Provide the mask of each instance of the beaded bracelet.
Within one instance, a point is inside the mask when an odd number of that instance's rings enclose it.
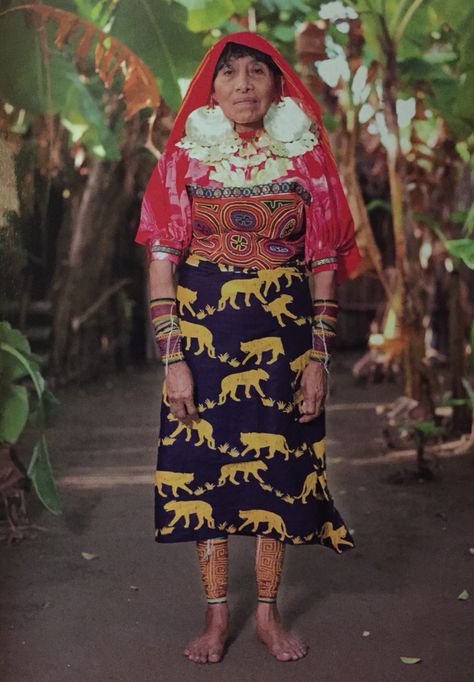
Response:
[[[338,309],[338,302],[334,299],[313,299],[313,306],[312,335],[312,349],[310,353],[310,359],[322,363],[327,371],[330,361],[331,355],[334,345],[336,333],[336,325]]]
[[[179,318],[176,312],[177,308],[177,303],[175,298],[167,297],[151,299],[150,304],[151,316],[155,334],[155,338],[160,355],[162,364],[166,367],[170,364],[184,360],[184,356],[181,349],[181,331],[179,322]]]

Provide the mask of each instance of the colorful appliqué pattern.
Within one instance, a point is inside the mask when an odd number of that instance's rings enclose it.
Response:
[[[195,185],[188,185],[188,190],[192,203],[192,215],[193,235],[190,247],[191,253],[216,261],[250,267],[271,268],[296,258],[302,258],[304,254],[305,228],[305,217],[304,204],[310,201],[309,193],[298,183],[289,181],[245,188],[236,187],[212,188]]]

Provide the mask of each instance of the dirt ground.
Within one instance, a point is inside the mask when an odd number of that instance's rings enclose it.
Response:
[[[474,678],[474,556],[468,549],[474,546],[474,461],[472,456],[442,456],[437,482],[396,485],[387,481],[389,474],[414,467],[412,455],[386,453],[380,434],[382,425],[373,408],[398,396],[397,386],[356,387],[349,376],[350,356],[343,355],[333,369],[331,394],[328,404],[328,482],[338,508],[353,532],[357,547],[343,556],[320,546],[288,547],[279,601],[284,621],[310,643],[310,653],[299,662],[278,663],[254,637],[253,609],[255,602],[253,538],[230,537],[231,566],[229,600],[232,613],[232,640],[225,658],[221,664],[199,666],[181,656],[183,645],[200,630],[205,602],[193,543],[156,545],[153,535],[153,478],[161,370],[131,371],[89,387],[61,392],[61,416],[49,439],[65,512],[58,518],[47,513],[30,497],[30,516],[38,528],[21,544],[0,547],[1,594],[0,671],[1,682],[156,682],[278,680],[332,682],[472,682]],[[401,663],[400,656],[419,657],[422,661],[413,665]],[[457,599],[463,589],[471,594],[467,601]],[[91,561],[82,557],[82,551],[97,555]]]

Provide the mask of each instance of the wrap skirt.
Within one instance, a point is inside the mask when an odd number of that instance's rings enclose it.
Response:
[[[215,262],[190,254],[179,268],[178,300],[183,352],[194,379],[194,400],[200,416],[188,427],[171,415],[164,382],[161,409],[157,465],[155,477],[155,538],[157,542],[195,541],[235,534],[251,536],[262,535],[293,545],[319,544],[341,553],[355,547],[351,534],[334,504],[326,478],[325,413],[306,423],[299,423],[299,383],[311,349],[312,304],[307,272],[302,262],[266,269],[234,266]]]

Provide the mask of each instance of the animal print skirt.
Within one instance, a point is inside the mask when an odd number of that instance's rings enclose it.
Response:
[[[260,534],[294,545],[318,543],[341,553],[354,547],[353,537],[334,505],[326,480],[325,425],[324,411],[315,421],[298,423],[298,386],[311,346],[311,298],[307,276],[303,264],[265,269],[246,268],[216,263],[191,254],[181,266],[177,294],[183,338],[183,351],[195,381],[195,400],[200,416],[189,428],[171,416],[165,391],[163,396],[155,491],[155,537],[158,542],[194,541],[235,534],[253,536]]]

